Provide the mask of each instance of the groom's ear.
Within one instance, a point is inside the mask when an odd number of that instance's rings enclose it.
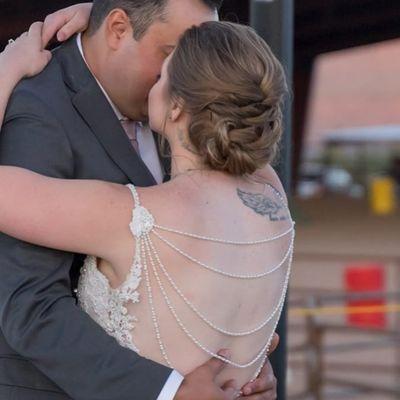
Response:
[[[121,9],[115,9],[110,12],[105,21],[106,25],[106,35],[109,46],[114,50],[117,50],[120,46],[123,39],[127,37],[128,34],[131,39],[133,36],[133,31],[129,17],[125,11]]]

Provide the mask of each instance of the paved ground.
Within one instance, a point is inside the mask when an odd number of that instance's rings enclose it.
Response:
[[[296,246],[291,287],[291,301],[323,289],[326,293],[343,289],[343,274],[347,265],[357,262],[381,262],[385,269],[387,290],[391,291],[400,290],[400,210],[391,216],[379,217],[372,215],[366,202],[333,197],[328,199],[307,201],[295,201],[292,208],[297,224]],[[330,330],[324,338],[325,346],[341,345],[323,356],[324,366],[332,365],[333,361],[340,364],[338,368],[329,368],[327,374],[338,379],[344,378],[352,382],[360,382],[376,387],[400,387],[400,371],[393,366],[400,364],[400,345],[389,344],[383,335],[369,334],[358,331],[346,332],[342,329],[337,332]],[[288,384],[289,394],[294,395],[306,387],[306,379],[305,368],[295,364],[308,359],[304,352],[291,352]],[[326,385],[323,400],[334,399],[359,400],[382,400],[398,398],[392,395],[372,392],[371,390],[359,395],[341,392],[337,386],[330,387]],[[306,337],[304,333],[305,318],[291,316],[290,321],[289,343],[291,347],[304,341]],[[346,319],[342,314],[317,317],[317,323],[346,325]],[[389,314],[388,319],[388,329],[399,329],[400,314]],[[368,343],[361,349],[357,347],[360,342]],[[337,396],[328,396],[327,393],[335,393]],[[338,302],[329,305],[342,305]]]

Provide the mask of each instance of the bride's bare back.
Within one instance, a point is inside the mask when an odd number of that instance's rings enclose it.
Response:
[[[161,363],[170,365],[184,375],[200,365],[220,349],[227,348],[231,350],[231,360],[236,366],[230,365],[217,377],[220,384],[233,377],[241,385],[253,378],[265,361],[265,348],[275,329],[284,299],[290,263],[293,234],[292,221],[285,200],[275,187],[281,188],[278,180],[272,174],[269,180],[274,186],[252,183],[221,175],[209,173],[184,176],[162,186],[138,190],[141,205],[153,216],[155,224],[148,237],[134,240],[132,234],[127,234],[124,253],[119,262],[112,264],[101,260],[97,266],[113,287],[117,287],[125,281],[137,242],[141,241],[141,282],[136,281],[139,298],[125,304],[129,315],[135,317],[134,328],[129,331],[133,344],[132,348],[140,351],[141,355]],[[92,274],[88,279],[83,276],[80,289],[81,296],[85,301],[87,280],[93,278]],[[238,242],[262,241],[261,243],[243,244]],[[182,232],[200,236],[193,237]],[[236,368],[247,364],[247,368]]]

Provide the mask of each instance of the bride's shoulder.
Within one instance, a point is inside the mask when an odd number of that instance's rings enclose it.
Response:
[[[258,179],[267,184],[269,184],[272,186],[282,195],[286,202],[287,202],[287,197],[285,191],[285,190],[279,177],[277,173],[273,167],[269,164],[265,167],[255,172],[254,177],[254,178]]]
[[[136,191],[139,197],[141,202],[145,202],[156,203],[160,202],[164,199],[160,199],[160,195],[161,196],[166,199],[173,196],[174,192],[173,187],[171,191],[170,183],[162,183],[162,184],[146,187],[142,187],[131,185],[126,185],[129,186],[134,187],[134,191]]]
[[[136,188],[141,206],[147,208],[155,217],[168,215],[176,219],[190,211],[191,208],[195,206],[193,191],[188,190],[178,183],[172,181],[164,184],[142,188]]]

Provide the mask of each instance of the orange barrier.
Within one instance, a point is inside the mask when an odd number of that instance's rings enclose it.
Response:
[[[353,315],[360,314],[383,313],[387,314],[392,313],[400,313],[400,304],[386,304],[388,305],[372,306],[342,307],[338,306],[334,307],[300,308],[293,308],[289,310],[289,317],[300,317],[313,316],[336,315],[347,315],[351,314]]]

